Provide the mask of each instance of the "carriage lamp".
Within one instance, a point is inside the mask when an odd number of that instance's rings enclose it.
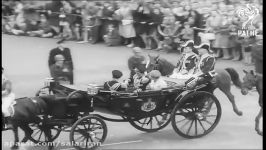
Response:
[[[92,95],[93,96],[98,94],[99,89],[98,89],[96,84],[89,84],[87,87],[87,93],[88,95]]]
[[[51,87],[55,85],[55,80],[52,78],[46,78],[44,84],[45,87]]]

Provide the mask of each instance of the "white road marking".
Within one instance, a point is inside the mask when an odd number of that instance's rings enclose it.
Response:
[[[59,149],[62,150],[75,150],[75,148],[67,148],[65,149]]]
[[[102,146],[106,146],[115,145],[124,144],[135,143],[142,142],[142,140],[139,140],[135,141],[128,141],[124,142],[112,143],[100,145]]]

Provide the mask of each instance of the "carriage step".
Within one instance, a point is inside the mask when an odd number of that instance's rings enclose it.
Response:
[[[47,124],[51,124],[60,125],[58,124],[63,125],[73,124],[74,122],[74,120],[72,119],[53,119],[49,121],[48,120]]]

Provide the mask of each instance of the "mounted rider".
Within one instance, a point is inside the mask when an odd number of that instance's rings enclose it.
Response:
[[[189,40],[182,45],[180,46],[182,46],[184,50],[181,58],[177,64],[177,66],[173,73],[170,77],[173,78],[184,79],[188,79],[192,76],[195,71],[197,64],[198,58],[197,54],[193,52],[194,45],[194,41],[193,40]]]
[[[5,124],[8,123],[10,117],[13,115],[14,111],[11,106],[14,104],[15,104],[15,95],[12,91],[12,86],[11,81],[7,78],[6,77],[3,73],[4,69],[2,67],[2,117],[4,117],[5,129],[10,128],[12,128],[13,127],[9,124]]]

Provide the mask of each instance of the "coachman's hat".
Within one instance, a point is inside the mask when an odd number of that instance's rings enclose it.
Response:
[[[193,47],[194,45],[194,41],[193,40],[189,40],[187,41],[183,44],[181,44],[181,47]]]
[[[197,46],[194,46],[194,48],[198,49],[202,48],[207,50],[207,51],[212,53],[212,50],[210,50],[210,44],[208,43],[203,43]]]
[[[113,70],[112,73],[113,78],[117,79],[121,78],[123,74],[122,73],[121,71],[117,70]]]

